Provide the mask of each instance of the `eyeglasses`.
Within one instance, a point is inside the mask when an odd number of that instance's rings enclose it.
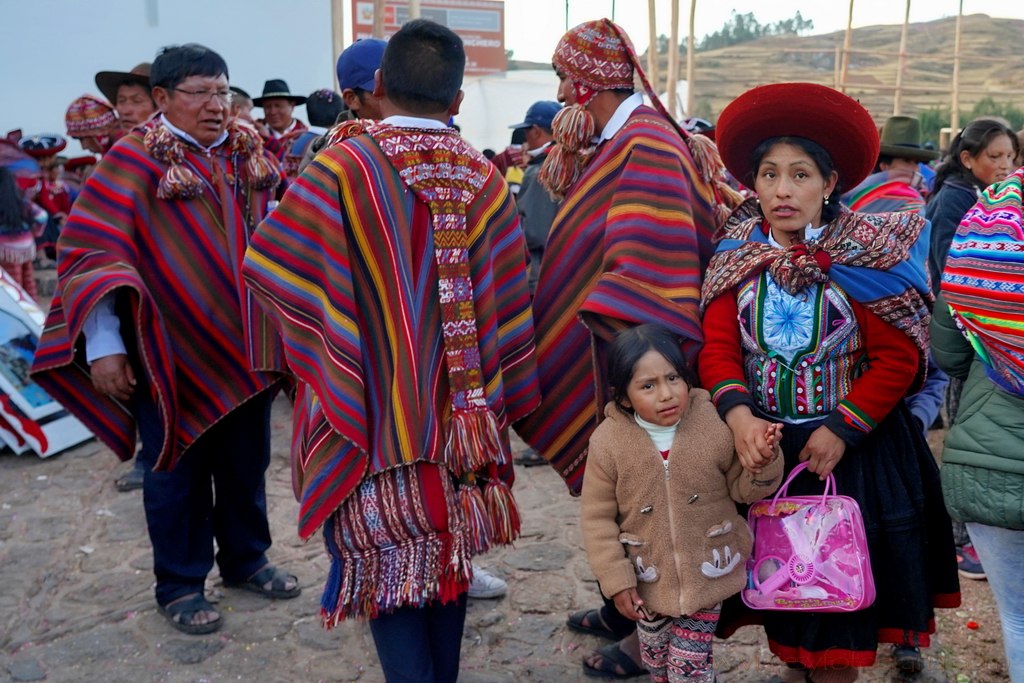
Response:
[[[217,91],[205,90],[197,90],[193,91],[175,87],[174,90],[198,99],[204,104],[215,98],[221,103],[225,105],[229,105],[232,99],[233,93],[228,90]]]

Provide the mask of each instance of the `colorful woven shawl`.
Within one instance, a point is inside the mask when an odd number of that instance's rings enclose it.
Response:
[[[793,294],[816,282],[834,281],[853,299],[908,336],[919,350],[918,382],[922,381],[926,370],[929,339],[930,310],[934,300],[923,265],[929,244],[928,223],[919,215],[910,213],[862,214],[844,211],[815,242],[795,244],[784,250],[770,244],[761,216],[749,217],[749,203],[736,211],[745,218],[728,226],[708,269],[702,292],[702,311],[713,300],[765,268],[777,283]]]
[[[989,376],[1000,388],[1019,396],[1024,396],[1024,200],[1024,166],[1000,183],[987,188],[978,202],[964,217],[951,244],[942,279],[942,292],[954,318],[985,365]]]
[[[509,190],[490,163],[449,130],[401,129],[365,122],[347,122],[329,133],[330,143],[299,176],[269,218],[258,229],[246,258],[245,277],[281,330],[289,363],[299,380],[295,403],[293,453],[294,486],[300,501],[299,534],[308,539],[322,524],[332,568],[321,604],[328,627],[349,616],[370,617],[396,607],[452,598],[466,589],[470,557],[490,545],[507,542],[518,534],[518,516],[509,488],[495,470],[508,450],[507,420],[525,417],[539,402],[523,238]],[[455,411],[464,412],[464,434],[452,434]]]
[[[871,175],[854,188],[843,195],[842,200],[851,211],[862,213],[886,213],[900,211],[921,212],[926,204],[923,197],[911,182],[920,179],[919,174],[913,178],[906,174],[889,171],[882,171]]]

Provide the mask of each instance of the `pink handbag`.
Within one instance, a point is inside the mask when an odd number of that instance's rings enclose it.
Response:
[[[754,609],[824,612],[856,611],[870,606],[875,598],[875,589],[862,515],[856,501],[849,497],[836,495],[835,477],[829,474],[822,496],[786,496],[789,484],[808,466],[802,463],[794,469],[773,499],[758,501],[748,509],[748,522],[754,537],[753,551],[747,562],[748,584],[740,594],[744,603]]]

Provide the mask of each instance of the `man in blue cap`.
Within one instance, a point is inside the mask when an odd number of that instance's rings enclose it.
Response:
[[[530,255],[529,281],[531,294],[534,290],[550,227],[557,211],[558,205],[539,182],[537,177],[552,142],[552,121],[561,108],[559,103],[552,101],[537,101],[529,107],[524,120],[509,127],[513,129],[525,131],[525,142],[523,148],[526,164],[523,180],[516,200]]]
[[[538,180],[538,175],[553,141],[552,132],[552,121],[561,108],[559,103],[552,101],[537,101],[529,107],[524,120],[509,127],[525,133],[523,152],[527,162],[516,201],[521,225],[524,232],[530,257],[529,270],[529,285],[531,297],[535,290],[549,231],[559,206]],[[544,465],[548,462],[532,448],[528,447],[513,459],[516,464],[526,467]]]
[[[339,86],[345,106],[352,112],[354,118],[377,120],[381,119],[379,99],[373,94],[375,74],[380,67],[384,51],[387,44],[384,40],[372,38],[358,40],[348,47],[339,55],[336,65],[336,70]]]

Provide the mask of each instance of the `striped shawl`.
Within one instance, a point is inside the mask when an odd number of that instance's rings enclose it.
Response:
[[[116,308],[121,318],[121,332],[137,374],[141,371],[159,406],[165,436],[156,469],[169,469],[201,434],[230,411],[278,381],[283,364],[280,341],[242,283],[240,268],[250,232],[263,215],[272,190],[252,190],[242,156],[231,153],[231,138],[208,156],[185,142],[184,166],[201,178],[202,191],[192,199],[157,199],[157,188],[168,166],[153,159],[144,142],[144,134],[161,123],[156,119],[121,139],[103,158],[76,201],[58,242],[58,284],[31,371],[38,383],[80,419],[123,460],[134,456],[137,428],[127,406],[93,389],[84,352],[83,323],[96,304],[109,293],[116,293]]]
[[[637,108],[614,138],[602,144],[561,205],[551,228],[533,303],[538,337],[538,362],[543,400],[540,409],[516,425],[516,431],[554,465],[574,495],[581,491],[588,441],[609,398],[604,378],[606,346],[616,331],[635,324],[658,321],[684,338],[684,349],[692,360],[703,340],[698,311],[702,271],[712,253],[713,191],[701,178],[682,138],[665,119],[647,106]]]
[[[1024,396],[1024,168],[1020,168],[1003,181],[986,189],[978,202],[964,217],[951,244],[942,278],[942,291],[955,321],[964,333],[985,365],[989,378],[1001,388],[1017,396]]]

